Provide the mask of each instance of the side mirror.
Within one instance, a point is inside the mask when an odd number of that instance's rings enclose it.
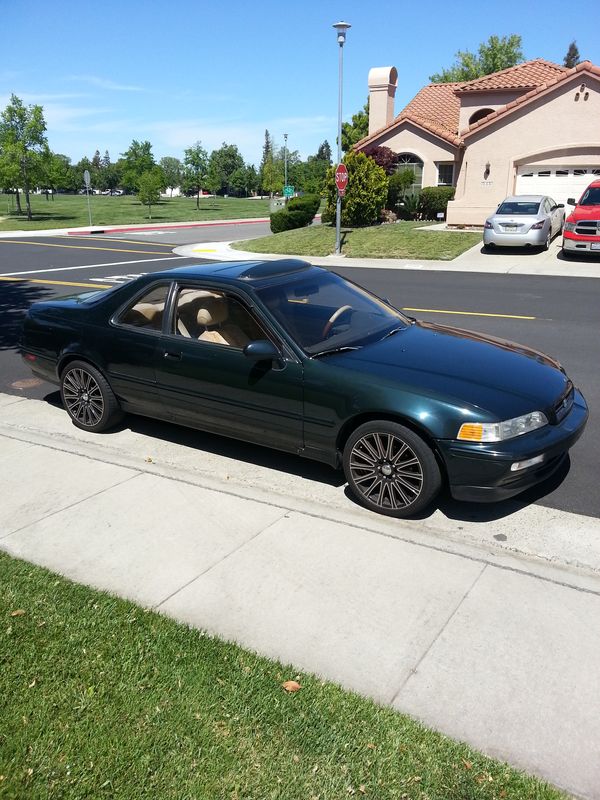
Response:
[[[560,203],[556,205],[555,208],[564,208],[566,204]]]
[[[281,354],[272,342],[265,340],[256,340],[248,343],[243,349],[244,355],[249,359],[256,362],[265,361],[281,361]]]
[[[576,205],[576,200],[573,198],[568,198],[567,200],[567,204],[570,205]]]

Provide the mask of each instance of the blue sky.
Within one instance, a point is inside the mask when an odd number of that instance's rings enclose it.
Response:
[[[224,142],[237,144],[247,162],[259,164],[265,127],[280,145],[288,132],[288,146],[307,157],[326,137],[334,148],[337,120],[337,47],[332,23],[342,18],[352,24],[344,51],[344,118],[349,118],[367,99],[367,71],[373,66],[393,65],[398,68],[397,113],[428,80],[428,76],[452,64],[457,49],[474,49],[491,35],[521,34],[525,58],[543,57],[561,64],[570,41],[576,39],[581,57],[600,65],[600,38],[588,14],[571,13],[563,0],[527,4],[521,0],[502,0],[411,3],[383,0],[377,4],[358,0],[249,1],[163,0],[103,0],[102,4],[79,0],[30,0],[26,3],[0,0],[0,109],[5,107],[11,93],[44,107],[50,147],[76,160],[107,148],[115,161],[134,139],[151,141],[156,159],[166,155],[181,157],[184,149],[199,139],[209,151]]]

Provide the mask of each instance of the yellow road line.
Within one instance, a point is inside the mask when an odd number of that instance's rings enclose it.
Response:
[[[148,251],[129,249],[114,248],[90,247],[86,247],[78,245],[69,245],[46,243],[16,240],[0,239],[0,243],[18,244],[27,245],[47,247],[51,247],[86,250],[99,250],[107,252],[124,252],[140,254],[167,255],[164,251]]]
[[[537,319],[536,317],[532,316],[501,314],[478,312],[465,311],[447,310],[431,309],[419,308],[405,307],[401,310],[426,313],[435,313],[487,317],[512,319],[533,320]]]
[[[56,285],[79,287],[98,289],[106,289],[111,288],[111,286],[98,283],[84,283],[36,279],[27,279],[11,277],[5,277],[0,277],[0,281],[8,281],[39,284]]]
[[[101,237],[88,235],[86,236],[62,235],[58,235],[51,238],[64,238],[72,240],[75,239],[90,241],[94,239],[97,241],[106,242],[111,242],[130,243],[148,245],[149,241],[132,240],[123,238],[113,238],[102,235]],[[151,242],[152,245],[170,247],[179,246],[174,243],[160,242]]]

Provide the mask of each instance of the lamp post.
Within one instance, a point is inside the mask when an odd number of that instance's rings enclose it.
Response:
[[[286,188],[288,184],[287,161],[287,145],[288,133],[283,133],[284,139],[284,185]],[[287,203],[288,199],[286,194],[285,202]]]
[[[348,23],[341,21],[333,25],[336,31],[339,48],[339,60],[338,101],[338,125],[337,148],[337,164],[340,165],[342,158],[342,144],[341,140],[342,132],[342,99],[343,77],[343,48],[346,37],[346,31],[352,26]],[[341,250],[341,196],[338,190],[336,205],[336,239],[335,254],[340,256]]]

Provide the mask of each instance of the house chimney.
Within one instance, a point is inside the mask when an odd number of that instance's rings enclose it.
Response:
[[[370,70],[368,76],[369,98],[369,126],[368,131],[369,135],[389,125],[394,117],[394,100],[398,76],[396,68],[392,66],[385,67],[375,67]]]

